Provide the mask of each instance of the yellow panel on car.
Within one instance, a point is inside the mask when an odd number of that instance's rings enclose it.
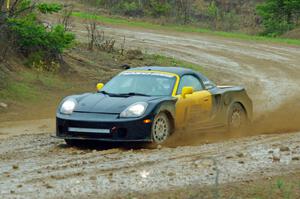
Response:
[[[185,95],[185,97],[181,95],[177,95],[178,99],[177,103],[176,104],[176,127],[182,127],[187,125],[190,123],[199,122],[204,121],[209,119],[212,108],[212,96],[210,92],[208,91],[199,91],[191,94]]]

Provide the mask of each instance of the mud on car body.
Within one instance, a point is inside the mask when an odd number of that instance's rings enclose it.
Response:
[[[165,142],[172,133],[177,129],[194,126],[198,129],[224,128],[228,130],[232,130],[241,129],[252,117],[252,103],[244,88],[231,86],[217,86],[202,74],[192,70],[178,67],[139,67],[122,72],[116,76],[105,85],[99,83],[97,86],[97,93],[88,93],[80,95],[75,95],[67,97],[61,102],[57,110],[57,131],[56,136],[63,139],[71,145],[83,140],[96,140],[120,142],[140,141],[145,142],[153,142],[159,144]]]

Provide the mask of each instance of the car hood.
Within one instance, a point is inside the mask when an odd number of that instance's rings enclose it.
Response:
[[[78,104],[75,109],[75,112],[83,112],[102,113],[106,113],[119,114],[129,106],[137,102],[149,102],[156,99],[161,98],[161,97],[136,96],[124,97],[114,97],[107,95],[99,93],[94,93],[92,94],[86,94],[82,96],[78,96],[77,98]]]

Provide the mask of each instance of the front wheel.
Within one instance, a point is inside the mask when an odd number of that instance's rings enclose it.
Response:
[[[231,132],[239,132],[239,133],[246,130],[247,124],[248,123],[247,116],[245,109],[243,108],[241,104],[237,103],[236,103],[232,105],[229,111],[228,118],[228,131]]]
[[[152,139],[155,145],[156,144],[162,144],[167,140],[170,135],[172,131],[172,124],[170,120],[166,114],[164,113],[159,113],[155,118],[152,125]]]

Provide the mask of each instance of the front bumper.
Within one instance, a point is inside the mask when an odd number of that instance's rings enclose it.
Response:
[[[81,113],[75,112],[71,115],[65,115],[58,113],[56,119],[56,137],[63,139],[72,139],[95,140],[103,141],[124,142],[135,142],[139,141],[146,142],[151,142],[151,131],[152,123],[145,124],[143,121],[146,119],[153,121],[153,116],[147,116],[140,118],[119,118],[117,114],[109,114],[87,113]]]

